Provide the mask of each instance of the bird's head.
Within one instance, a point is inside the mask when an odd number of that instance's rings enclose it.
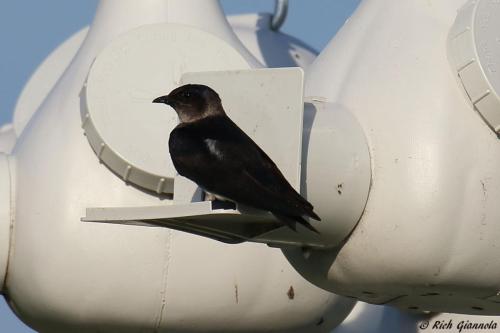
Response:
[[[153,103],[161,103],[169,105],[177,112],[179,118],[182,123],[191,122],[210,116],[215,115],[225,114],[221,104],[221,100],[216,92],[208,86],[196,84],[189,84],[176,88],[167,95],[159,97],[153,100]]]

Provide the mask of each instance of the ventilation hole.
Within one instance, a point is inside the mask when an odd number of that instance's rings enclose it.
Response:
[[[480,311],[484,310],[484,308],[475,306],[470,307],[474,310],[479,310]]]
[[[420,308],[417,306],[409,306],[408,309],[411,310],[417,310]]]

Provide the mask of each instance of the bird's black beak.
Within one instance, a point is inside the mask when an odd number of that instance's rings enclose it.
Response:
[[[169,102],[168,95],[164,95],[166,96],[161,96],[157,98],[152,101],[154,103],[160,103],[167,104],[168,106]]]

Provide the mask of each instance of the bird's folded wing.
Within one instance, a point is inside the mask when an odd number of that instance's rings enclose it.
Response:
[[[174,162],[178,171],[194,181],[207,190],[226,197],[235,201],[258,208],[294,215],[310,215],[313,207],[295,191],[282,174],[274,163],[260,147],[227,117],[214,117],[190,127],[186,126],[181,138],[184,149],[192,153],[181,155],[179,154]]]

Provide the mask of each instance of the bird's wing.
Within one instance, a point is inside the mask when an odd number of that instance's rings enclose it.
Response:
[[[300,196],[291,186],[270,158],[238,127],[228,117],[210,117],[201,121],[178,128],[172,132],[169,145],[174,164],[179,173],[194,181],[206,190],[243,204],[281,214],[298,216],[305,215],[318,218],[314,212],[312,205]]]

